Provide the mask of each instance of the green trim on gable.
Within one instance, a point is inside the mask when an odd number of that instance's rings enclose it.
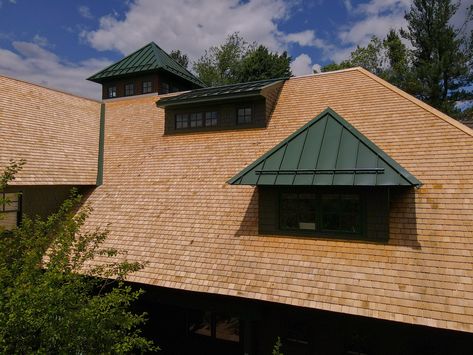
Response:
[[[277,145],[229,180],[228,184],[241,185],[253,185],[346,186],[420,186],[421,182],[334,111],[328,108],[320,114]]]
[[[105,123],[105,104],[103,103],[101,104],[100,113],[100,121],[99,136],[98,157],[98,161],[97,174],[96,185],[99,186],[103,184],[103,171],[104,159],[104,155]]]
[[[194,84],[199,87],[205,87],[206,85],[202,82],[189,71],[174,60],[154,42],[150,42],[150,43],[134,52],[124,58],[89,77],[88,80],[100,83],[107,79],[118,78],[132,74],[143,73],[147,73],[159,70],[163,70],[175,75]]]

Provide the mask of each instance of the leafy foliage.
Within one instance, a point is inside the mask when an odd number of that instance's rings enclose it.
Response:
[[[257,47],[249,50],[242,59],[237,70],[238,74],[237,77],[239,82],[245,82],[291,76],[290,65],[291,58],[285,51],[281,54],[271,52],[265,47],[261,45]]]
[[[185,54],[179,50],[172,50],[169,56],[182,66],[187,69],[188,68],[189,60],[187,54]]]
[[[248,44],[237,32],[227,37],[224,43],[218,46],[211,47],[193,64],[193,68],[200,80],[210,86],[221,85],[267,79],[291,75],[289,63],[291,59],[286,52],[279,54],[270,52],[267,48],[261,45]]]
[[[278,335],[276,342],[273,347],[272,351],[272,355],[284,355],[281,351],[282,343],[280,338]]]
[[[358,47],[351,53],[350,58],[338,64],[334,63],[324,66],[321,71],[331,71],[356,66],[360,66],[384,78],[395,85],[437,108],[453,116],[460,117],[460,110],[456,108],[457,102],[462,101],[473,100],[473,92],[464,89],[473,84],[473,31],[469,34],[464,32],[473,18],[473,5],[467,12],[463,26],[456,28],[451,25],[451,20],[458,10],[459,4],[453,4],[451,0],[414,0],[409,10],[405,16],[408,26],[400,31],[400,35],[395,30],[391,30],[383,40],[373,37],[366,47]],[[412,49],[410,51],[402,41],[401,37],[410,42]]]
[[[108,231],[96,230],[82,233],[81,229],[91,211],[90,206],[77,210],[82,197],[73,191],[71,198],[65,201],[57,213],[51,215],[46,220],[25,218],[17,229],[0,233],[0,353],[64,353],[81,354],[104,353],[128,353],[134,351],[151,351],[157,349],[152,342],[141,336],[139,328],[146,320],[146,314],[133,314],[129,309],[131,304],[138,299],[142,291],[136,291],[123,283],[124,278],[131,273],[141,269],[143,264],[126,260],[116,261],[122,254],[116,249],[101,247]],[[22,167],[14,162],[2,175],[0,189],[4,189]],[[96,258],[101,258],[101,263],[97,266],[90,262]]]

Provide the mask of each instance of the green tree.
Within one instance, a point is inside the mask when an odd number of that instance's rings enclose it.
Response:
[[[187,54],[184,53],[179,50],[172,50],[169,56],[182,66],[187,69],[188,68],[189,60]]]
[[[0,232],[0,353],[17,354],[35,353],[42,354],[70,354],[122,353],[152,351],[157,349],[152,342],[142,336],[139,328],[146,320],[146,314],[135,314],[130,311],[130,306],[143,292],[134,290],[123,282],[126,276],[143,268],[143,263],[128,262],[118,250],[101,246],[108,233],[98,229],[88,232],[80,231],[91,211],[90,207],[77,208],[82,198],[75,192],[70,199],[66,200],[58,211],[45,219],[24,217],[21,226],[14,230]],[[0,180],[0,191],[4,190],[20,169],[22,164],[13,163],[3,174]],[[96,265],[91,262],[97,257],[101,258],[101,263]]]
[[[459,4],[453,4],[451,0],[414,0],[405,17],[408,23],[407,30],[402,30],[401,35],[410,42],[413,48],[412,54],[413,68],[417,84],[414,94],[427,103],[449,114],[458,114],[459,110],[454,107],[458,99],[473,98],[463,88],[472,83],[471,68],[471,55],[468,37],[461,28],[454,28],[450,21],[459,8]],[[471,20],[471,10],[465,20],[465,24]]]
[[[373,36],[366,47],[357,46],[355,50],[350,53],[350,58],[339,63],[332,63],[322,67],[322,71],[324,72],[343,69],[347,68],[360,66],[378,75],[384,75],[384,67],[383,44],[379,37]]]
[[[224,43],[218,46],[211,47],[193,64],[193,68],[200,80],[209,86],[230,84],[281,77],[292,76],[289,66],[291,59],[286,52],[280,54],[270,52],[267,48],[262,45],[258,46],[254,43],[250,44],[236,32],[228,37]]]
[[[237,32],[229,35],[224,43],[218,46],[213,46],[206,50],[203,56],[201,57],[193,64],[193,68],[200,80],[209,86],[223,85],[228,84],[237,83],[238,81],[239,64],[244,56],[248,51],[250,47],[246,41]]]
[[[260,45],[260,46],[250,49],[244,56],[239,64],[237,77],[239,82],[245,82],[283,77],[288,77],[292,75],[290,68],[291,57],[285,51],[281,54],[271,52],[264,46]]]

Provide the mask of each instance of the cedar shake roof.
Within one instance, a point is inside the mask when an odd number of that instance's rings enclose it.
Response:
[[[0,86],[4,94],[0,95],[0,170],[7,166],[10,159],[25,159],[27,163],[11,185],[95,185],[97,177],[97,168],[100,114],[100,103],[92,100],[79,97],[0,75]]]
[[[204,83],[189,71],[173,59],[153,41],[141,48],[122,59],[86,79],[94,82],[101,83],[108,79],[125,77],[126,76],[135,75],[138,73],[142,74],[160,70],[164,70],[192,83],[198,87],[206,87]]]
[[[473,131],[362,69],[355,69],[288,79],[284,84],[266,129],[245,129],[164,136],[164,110],[155,106],[156,97],[151,96],[106,102],[104,183],[87,198],[94,210],[87,222],[89,228],[100,226],[110,229],[107,245],[127,250],[131,259],[150,262],[146,268],[131,277],[132,281],[178,289],[228,295],[403,322],[473,332]],[[330,106],[366,137],[424,183],[420,188],[404,190],[391,196],[390,234],[387,243],[265,235],[258,235],[258,189],[251,186],[232,186],[225,182],[235,174],[321,112]]]
[[[327,108],[315,118],[292,134],[229,180],[230,185],[299,185],[307,186],[311,185],[322,186],[420,186],[420,182],[362,134],[331,109]]]

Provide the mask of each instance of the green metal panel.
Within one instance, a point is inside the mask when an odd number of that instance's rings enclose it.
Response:
[[[307,131],[303,132],[288,143],[286,148],[285,153],[280,165],[280,169],[284,170],[297,169],[304,144],[307,136]],[[279,174],[276,179],[275,184],[278,185],[292,185],[294,181],[294,174]]]
[[[88,80],[100,83],[106,79],[117,78],[125,75],[150,72],[151,71],[164,70],[180,77],[183,79],[191,82],[198,87],[205,87],[205,84],[203,83],[189,71],[174,60],[158,46],[153,42],[152,42],[141,48],[119,61],[111,65],[99,72],[86,79]]]
[[[272,86],[286,79],[283,78],[279,78],[277,79],[271,79],[251,82],[234,84],[221,86],[198,89],[183,93],[179,95],[160,99],[156,104],[160,107],[177,106],[198,103],[224,100],[242,98],[248,98],[262,95],[262,90]]]
[[[280,149],[276,151],[264,161],[263,168],[260,170],[256,170],[256,174],[259,174],[258,185],[274,185],[276,180],[277,174],[271,173],[272,171],[276,171],[280,170],[281,163],[284,158],[285,152],[288,146],[286,145]],[[266,172],[271,172],[267,175]]]
[[[356,162],[358,147],[360,143],[353,134],[351,134],[348,130],[344,128],[342,132],[342,135],[338,152],[337,162],[336,169],[343,170],[356,169]],[[334,175],[333,185],[353,185],[354,181],[355,175],[350,173],[340,173]]]
[[[327,117],[322,117],[319,121],[308,127],[307,138],[304,145],[299,162],[298,168],[302,170],[315,169],[318,162],[320,150],[321,148],[328,120]],[[312,185],[314,178],[313,174],[299,174],[295,176],[294,185],[299,185],[303,186],[308,185]]]
[[[326,170],[335,169],[338,155],[338,149],[340,144],[343,126],[335,120],[329,120],[326,127],[318,161],[316,167],[317,170]],[[323,173],[319,174],[315,174],[313,184],[325,186],[333,184],[333,173]]]
[[[332,110],[328,108],[318,116],[302,127],[228,181],[231,184],[270,185],[310,185],[329,186],[333,185],[342,186],[395,186],[399,185],[418,186],[422,184],[378,147]]]

